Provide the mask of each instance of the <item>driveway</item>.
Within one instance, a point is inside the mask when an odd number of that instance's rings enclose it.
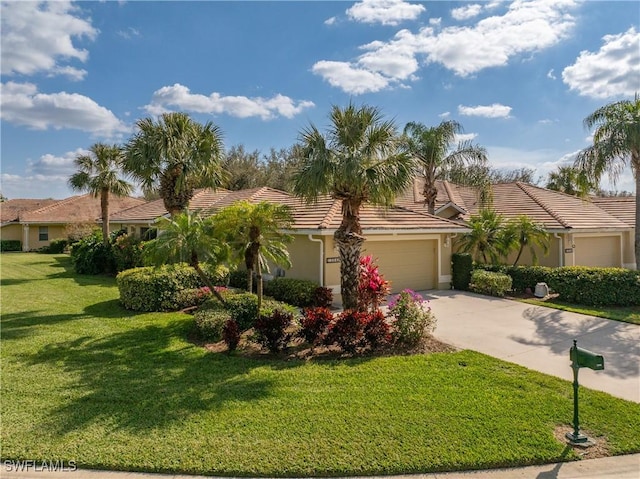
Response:
[[[437,319],[436,337],[459,348],[470,349],[568,380],[573,381],[572,370],[570,366],[569,351],[575,338],[579,346],[605,356],[605,369],[600,372],[581,367],[579,374],[580,385],[640,403],[640,326],[522,303],[516,301],[490,297],[457,291],[424,291],[421,295],[429,300]]]

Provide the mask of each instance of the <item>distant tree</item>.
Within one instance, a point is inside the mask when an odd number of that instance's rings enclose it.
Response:
[[[278,150],[271,148],[268,155],[264,155],[262,165],[264,169],[265,185],[280,190],[292,193],[294,184],[294,177],[300,162],[299,162],[301,145],[295,145],[289,148],[282,148]]]
[[[80,155],[75,158],[74,163],[78,171],[69,177],[68,184],[74,191],[88,191],[92,196],[100,198],[103,239],[105,245],[109,245],[109,202],[110,194],[121,197],[131,194],[133,190],[133,186],[122,178],[123,156],[122,149],[116,145],[108,145],[101,143],[97,143],[91,146],[87,155]]]
[[[186,113],[164,113],[155,121],[151,118],[140,119],[137,123],[137,131],[125,146],[125,169],[142,184],[143,190],[147,191],[157,189],[167,211],[173,216],[187,208],[196,187],[218,187],[222,181],[221,159],[223,154],[223,145],[219,128],[210,122],[203,125],[193,120]]]
[[[456,182],[460,184],[472,184],[479,180],[485,180],[480,176],[471,175],[467,176],[462,175],[465,167],[474,166],[483,167],[487,161],[486,150],[482,147],[472,144],[470,140],[460,142],[454,149],[454,143],[458,134],[462,133],[462,127],[457,121],[442,121],[437,127],[429,127],[417,122],[410,122],[405,126],[403,140],[407,153],[416,160],[417,168],[425,181],[423,193],[429,214],[435,214],[435,203],[437,195],[436,180],[445,179],[449,170],[456,170],[459,174]],[[483,190],[487,188],[487,182],[473,186],[482,186]]]
[[[499,259],[506,251],[506,247],[502,234],[505,223],[504,218],[494,210],[490,209],[482,209],[478,215],[472,215],[468,222],[469,232],[463,234],[459,237],[458,244],[462,253],[470,253],[476,261],[486,263],[497,263]]]
[[[221,263],[228,258],[228,251],[225,243],[221,241],[215,231],[213,221],[209,218],[204,218],[197,212],[191,212],[187,211],[175,214],[172,218],[160,217],[158,227],[161,231],[157,238],[147,243],[144,249],[144,255],[154,264],[159,266],[164,264],[186,262],[194,269],[202,281],[223,305],[226,301],[215,288],[201,266],[202,261],[217,265]]]
[[[233,191],[258,187],[265,186],[265,178],[259,160],[259,151],[247,152],[242,144],[232,146],[228,151],[221,163],[222,169],[224,172],[224,179],[221,185],[225,188]]]
[[[549,173],[546,185],[547,189],[558,191],[571,195],[577,196],[581,196],[587,193],[594,193],[598,191],[597,184],[589,180],[586,175],[576,168],[572,166],[564,165],[566,166],[559,166],[556,170]]]
[[[287,246],[294,238],[283,231],[291,228],[293,220],[289,206],[270,203],[265,201],[255,204],[245,201],[239,201],[230,206],[223,208],[215,215],[213,220],[218,230],[225,233],[225,241],[230,246],[232,257],[238,262],[244,262],[247,271],[248,291],[253,291],[253,273],[256,272],[258,299],[258,307],[261,308],[263,287],[262,280],[262,271],[269,272],[269,262],[287,268],[292,267]]]
[[[537,247],[541,248],[545,255],[548,253],[550,236],[542,224],[536,223],[528,215],[520,215],[517,217],[507,222],[500,234],[500,238],[499,242],[504,249],[505,257],[510,252],[514,250],[519,251],[512,266],[516,266],[524,250],[528,249],[532,258],[533,264],[537,264],[538,260],[536,250]]]
[[[523,167],[518,169],[506,169],[500,168],[498,169],[492,168],[489,173],[490,182],[493,184],[508,183],[520,182],[534,185],[539,183],[540,179],[535,179],[535,170],[527,167]]]
[[[590,130],[594,128],[593,144],[579,153],[575,161],[575,167],[594,183],[599,184],[602,176],[606,171],[614,184],[625,165],[630,167],[635,179],[636,202],[635,223],[635,256],[636,264],[640,269],[640,96],[637,92],[633,100],[624,100],[608,104],[598,109],[584,120],[585,127]]]
[[[324,195],[329,195],[341,201],[342,222],[333,235],[340,254],[341,291],[344,309],[357,309],[361,247],[365,239],[360,222],[360,210],[366,202],[379,205],[392,205],[396,195],[407,188],[413,179],[414,163],[406,152],[401,151],[396,127],[393,122],[384,120],[379,109],[366,105],[358,107],[351,103],[345,107],[333,106],[331,112],[331,124],[325,137],[313,124],[301,132],[300,165],[294,180],[294,193],[311,204]]]
[[[0,195],[0,202],[4,202],[8,200],[1,192]]]

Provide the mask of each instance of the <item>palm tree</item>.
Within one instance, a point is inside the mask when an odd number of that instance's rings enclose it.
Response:
[[[125,162],[126,170],[142,183],[143,190],[148,191],[157,188],[166,209],[172,216],[187,208],[195,189],[201,187],[218,187],[222,181],[221,159],[224,151],[220,131],[218,127],[209,122],[204,125],[194,121],[186,113],[166,113],[161,115],[157,122],[150,118],[141,119],[137,123],[138,130],[125,146],[126,156]]]
[[[294,178],[293,192],[311,204],[325,194],[341,201],[342,211],[342,221],[334,236],[341,260],[341,292],[344,309],[356,309],[358,302],[359,264],[362,245],[364,239],[359,216],[362,205],[367,202],[377,205],[392,205],[396,195],[410,185],[413,173],[413,162],[407,154],[399,149],[400,143],[394,122],[384,120],[379,109],[369,106],[356,107],[351,103],[343,108],[333,106],[330,114],[331,124],[325,137],[313,124],[301,132],[301,156],[298,170]]]
[[[545,230],[544,225],[534,222],[528,215],[519,215],[518,217],[511,220],[506,224],[501,234],[501,243],[507,254],[511,251],[518,249],[518,254],[512,266],[516,266],[525,248],[529,249],[534,264],[537,264],[537,258],[536,247],[541,248],[546,256],[549,250],[549,233]]]
[[[583,196],[586,194],[598,192],[597,183],[592,183],[586,176],[574,166],[559,166],[556,170],[549,173],[546,188],[551,190],[558,191],[575,196]]]
[[[468,226],[472,231],[463,234],[458,241],[460,247],[460,251],[464,253],[471,253],[475,261],[481,261],[486,264],[490,261],[495,264],[505,252],[505,247],[502,236],[502,232],[504,225],[504,218],[494,210],[488,209],[482,209],[478,215],[472,215],[468,222]]]
[[[457,134],[463,133],[462,127],[458,122],[450,120],[441,122],[437,127],[429,127],[417,122],[409,122],[404,128],[404,143],[409,154],[416,159],[419,170],[425,181],[423,193],[429,214],[434,214],[437,194],[436,181],[440,179],[446,179],[448,170],[459,172],[466,167],[472,167],[474,172],[481,172],[487,161],[486,150],[482,147],[472,144],[470,140],[459,142],[456,149],[451,149]],[[467,178],[456,178],[458,182],[462,182],[472,186],[480,186],[484,197],[488,188],[488,180],[486,176],[476,174]]]
[[[159,235],[146,245],[144,251],[145,256],[154,264],[158,266],[164,264],[186,262],[195,270],[204,285],[208,287],[221,303],[225,304],[223,297],[215,288],[206,274],[201,267],[201,262],[208,262],[215,265],[219,264],[227,258],[228,254],[226,245],[217,237],[212,220],[203,218],[198,212],[191,212],[187,210],[169,218],[161,217],[158,223]]]
[[[78,171],[69,177],[68,184],[74,191],[87,191],[95,197],[100,197],[103,240],[104,245],[109,245],[109,199],[111,194],[121,197],[131,194],[134,187],[120,176],[123,164],[123,158],[122,149],[116,145],[108,145],[101,143],[96,143],[89,148],[90,153],[86,155],[80,155],[75,158],[74,163]]]
[[[635,217],[635,250],[636,268],[640,268],[640,96],[637,92],[633,100],[624,100],[608,104],[600,108],[585,118],[584,123],[585,127],[590,130],[595,128],[592,145],[580,152],[575,162],[575,166],[597,185],[605,171],[607,172],[614,183],[625,166],[630,166],[635,179],[636,208]]]
[[[258,308],[261,307],[263,293],[262,276],[262,271],[269,272],[269,262],[289,268],[291,263],[286,245],[293,240],[292,236],[282,231],[291,228],[293,220],[289,206],[275,204],[264,201],[256,204],[245,201],[240,201],[222,209],[215,215],[214,220],[218,230],[226,232],[226,239],[237,262],[244,261],[247,271],[249,293],[253,290],[253,274],[255,270],[257,280]]]

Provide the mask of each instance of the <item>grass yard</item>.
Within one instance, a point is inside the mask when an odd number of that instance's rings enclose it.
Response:
[[[624,307],[607,307],[583,306],[564,302],[557,299],[542,300],[527,298],[518,300],[525,303],[578,313],[598,317],[620,321],[640,325],[640,307],[636,306]]]
[[[572,420],[572,384],[470,351],[413,356],[308,361],[244,358],[209,352],[186,341],[192,318],[182,313],[138,314],[122,310],[113,278],[75,276],[65,255],[2,254],[2,433],[2,459],[75,460],[81,468],[225,475],[284,476],[391,474],[516,466],[577,458],[575,452],[554,438],[554,429]],[[581,388],[581,422],[586,431],[606,442],[612,455],[640,451],[640,405]]]

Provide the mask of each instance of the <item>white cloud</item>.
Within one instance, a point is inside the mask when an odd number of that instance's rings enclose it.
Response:
[[[60,64],[75,60],[85,62],[88,57],[88,51],[73,44],[75,39],[84,38],[93,40],[99,32],[93,27],[90,19],[81,18],[79,9],[68,1],[44,2],[28,2],[8,1],[2,3],[1,29],[2,35],[1,61],[3,75],[12,75],[16,74],[31,75],[40,72],[46,72],[50,75],[65,75],[74,80],[82,79],[88,73],[84,70]]]
[[[296,101],[286,96],[279,94],[271,98],[236,96],[223,96],[215,91],[209,95],[195,94],[191,93],[188,87],[177,83],[172,86],[165,86],[154,92],[150,104],[143,108],[149,113],[155,115],[169,111],[170,107],[175,107],[179,109],[198,113],[215,114],[227,114],[238,118],[259,117],[266,120],[279,116],[291,118],[308,108],[315,106],[313,102],[304,100]]]
[[[440,26],[441,24],[442,19],[439,17],[437,18],[430,18],[429,21],[429,25],[436,27]]]
[[[410,45],[402,40],[404,36],[411,35],[407,30],[402,30],[395,35],[396,41],[389,43],[385,43],[377,41],[370,43],[359,48],[368,51],[359,57],[357,61],[358,66],[370,71],[379,73],[394,79],[401,80],[409,78],[414,72],[418,70],[418,62]]]
[[[446,118],[450,116],[450,112],[449,111],[445,111],[447,112],[444,112],[438,115],[438,117],[442,118]]]
[[[560,121],[557,119],[550,119],[546,118],[548,119],[543,119],[538,121],[539,124],[547,125],[557,123]]]
[[[575,90],[581,95],[599,99],[630,95],[634,94],[640,87],[640,32],[636,32],[635,26],[625,32],[615,35],[607,35],[603,37],[603,45],[598,52],[582,51],[574,64],[565,68],[562,73],[563,82],[568,85],[571,90]]]
[[[475,17],[479,15],[482,10],[482,6],[478,4],[474,4],[470,5],[466,5],[462,7],[456,8],[451,11],[451,16],[455,19],[460,21],[470,19]]]
[[[324,21],[324,24],[327,25],[333,25],[337,22],[337,18],[334,16],[335,17],[331,17]]]
[[[466,106],[462,105],[458,105],[458,113],[464,116],[477,116],[487,118],[509,118],[512,108],[498,103],[490,105]]]
[[[327,61],[319,61],[311,67],[313,73],[321,76],[333,86],[341,89],[346,92],[353,94],[360,94],[379,91],[387,87],[391,83],[389,79],[378,73],[357,67],[347,62]]]
[[[139,37],[141,35],[139,30],[135,28],[131,27],[126,28],[128,29],[118,31],[115,33],[119,36],[125,39],[131,39],[135,37]]]
[[[79,94],[62,92],[49,94],[38,92],[36,85],[29,83],[23,83],[7,82],[0,85],[0,115],[3,120],[8,122],[42,130],[50,128],[57,129],[76,129],[93,133],[98,136],[109,137],[131,130],[123,123],[109,110],[99,105],[88,97]]]
[[[461,134],[456,134],[455,137],[455,141],[458,142],[470,141],[475,139],[479,135],[476,133],[463,133]]]
[[[49,153],[42,155],[37,161],[29,160],[27,162],[26,172],[30,177],[47,176],[53,176],[66,179],[77,170],[74,165],[75,158],[81,155],[87,155],[91,152],[82,148],[77,148],[76,150],[67,152],[61,156],[57,156]]]
[[[347,15],[352,21],[367,23],[380,23],[384,25],[396,25],[403,21],[414,20],[427,9],[422,5],[408,3],[403,0],[361,0],[345,11]]]
[[[554,80],[558,79],[554,73],[554,69],[550,69],[547,74],[547,78]]]

